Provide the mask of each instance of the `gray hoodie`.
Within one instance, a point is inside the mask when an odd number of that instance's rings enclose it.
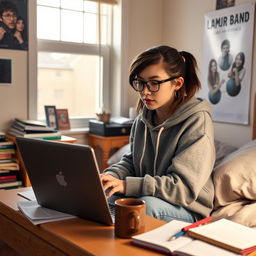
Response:
[[[113,176],[126,181],[126,191],[125,196],[153,196],[164,200],[173,204],[182,206],[191,212],[202,217],[208,217],[213,207],[213,202],[214,190],[211,175],[215,159],[215,153],[213,129],[209,104],[201,99],[193,98],[180,107],[163,123],[157,126],[153,126],[151,120],[154,112],[144,108],[142,112],[135,120],[131,132],[130,138],[131,152],[123,156],[120,162],[104,170]]]

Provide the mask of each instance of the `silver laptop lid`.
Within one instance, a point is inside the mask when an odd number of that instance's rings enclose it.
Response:
[[[97,163],[93,149],[89,146],[67,143],[56,142],[29,138],[17,137],[16,140],[27,172],[36,197],[39,204],[45,207],[68,213],[79,217],[109,225],[113,224],[105,194],[99,176],[99,172]]]

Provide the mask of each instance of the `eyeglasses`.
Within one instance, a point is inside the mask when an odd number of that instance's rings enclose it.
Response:
[[[175,79],[181,76],[176,76],[163,80],[159,81],[155,80],[144,81],[136,79],[132,81],[132,86],[135,91],[142,92],[142,90],[143,92],[145,85],[150,92],[155,92],[159,91],[160,87],[161,84]]]
[[[12,19],[17,18],[17,15],[15,14],[7,14],[5,15],[1,15],[5,18],[9,18],[7,19],[14,18]]]

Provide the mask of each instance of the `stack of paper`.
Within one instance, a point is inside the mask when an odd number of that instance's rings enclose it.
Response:
[[[50,222],[75,218],[75,216],[64,213],[50,209],[41,206],[36,202],[38,201],[22,201],[17,203],[18,208],[19,208],[24,215],[35,225]]]

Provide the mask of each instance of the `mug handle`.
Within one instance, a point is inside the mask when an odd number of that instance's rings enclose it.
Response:
[[[139,215],[135,212],[131,212],[129,215],[129,227],[132,233],[133,232],[137,232],[139,228],[140,216],[141,215]]]

